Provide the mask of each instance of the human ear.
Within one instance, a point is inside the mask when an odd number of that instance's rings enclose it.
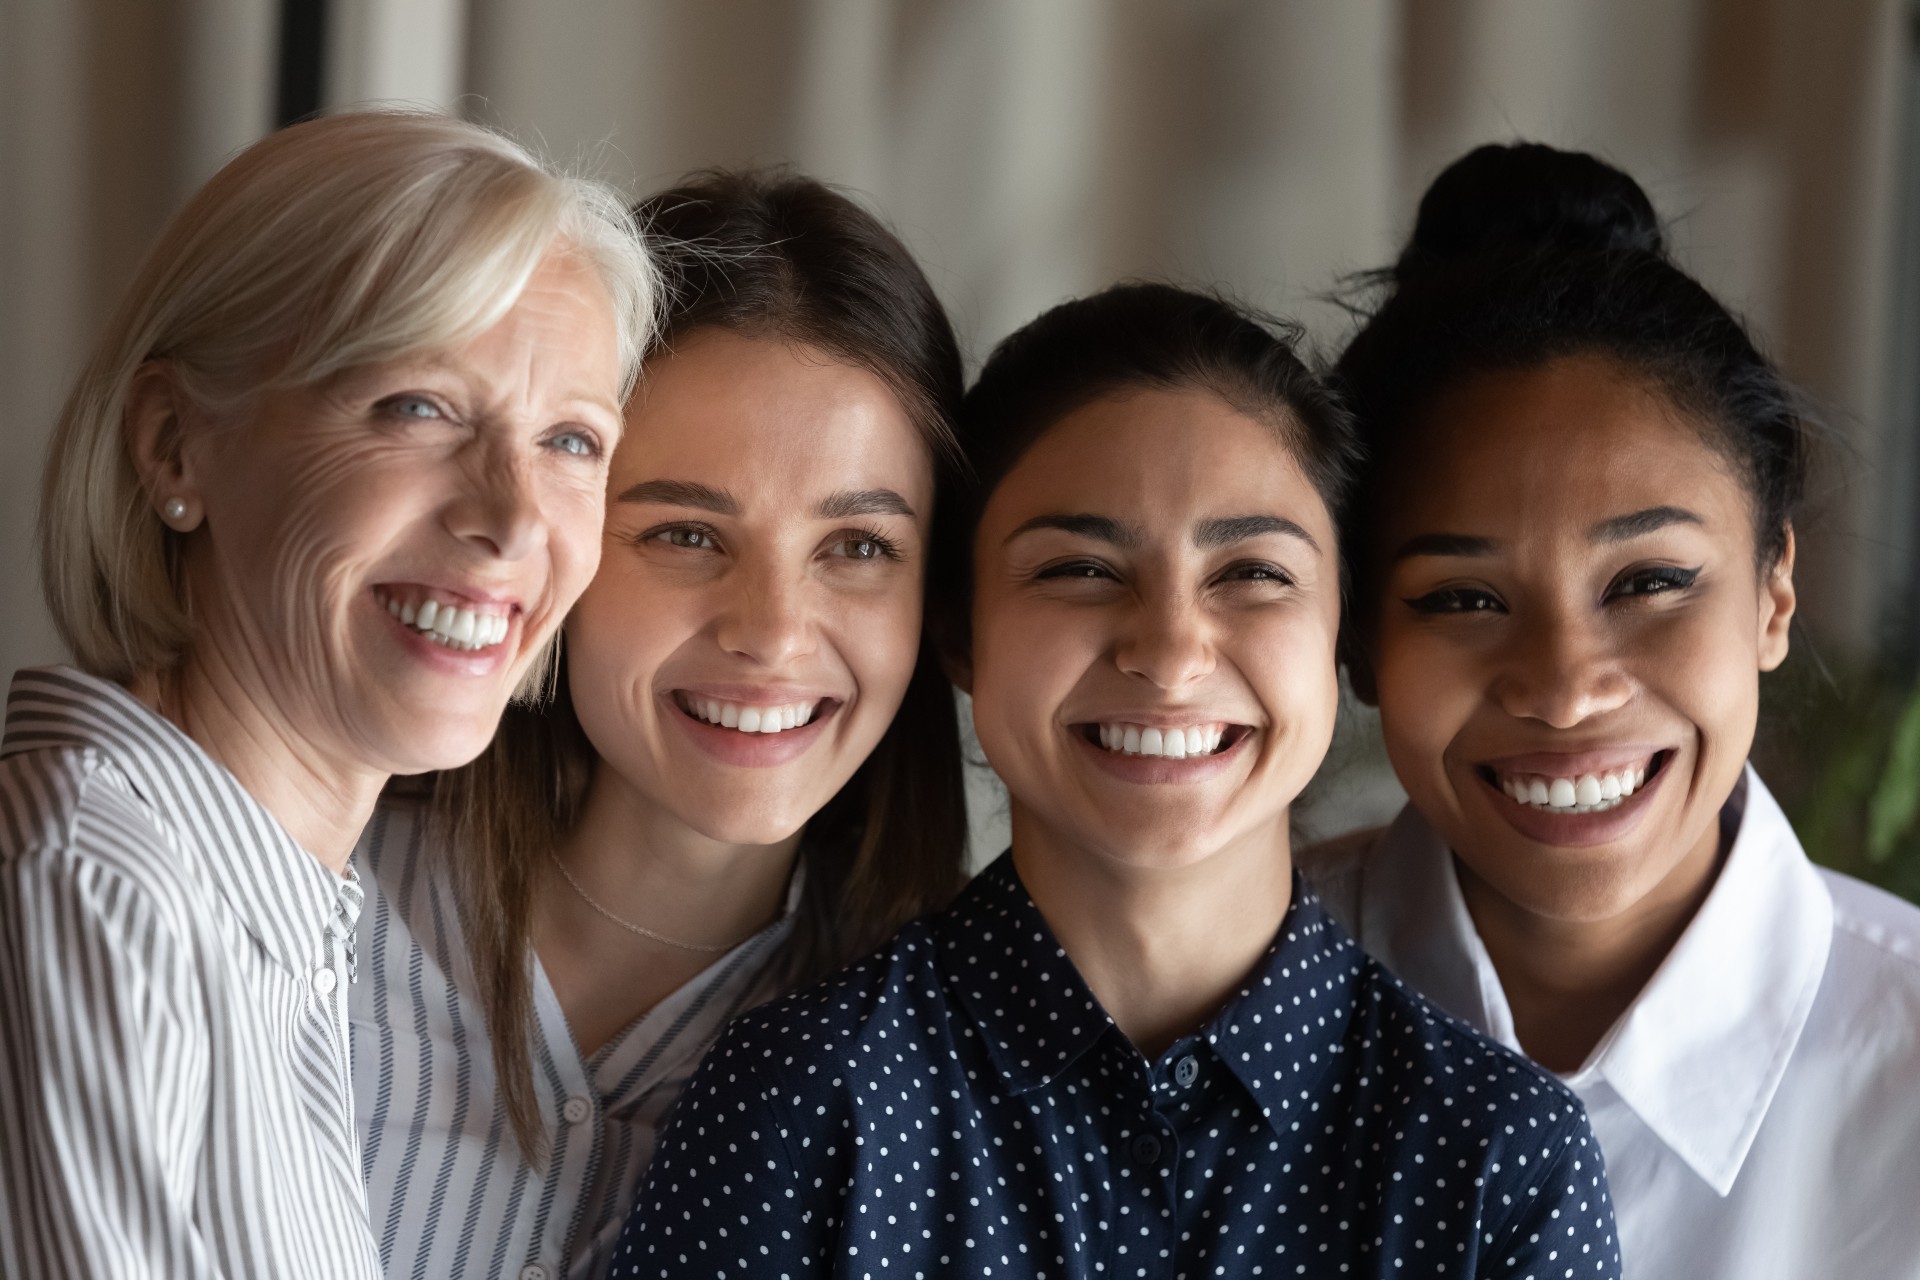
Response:
[[[1798,601],[1792,578],[1796,552],[1796,543],[1792,526],[1787,524],[1783,550],[1763,581],[1760,595],[1758,665],[1762,672],[1775,670],[1786,658],[1789,647],[1789,628]]]
[[[950,651],[943,646],[940,652],[940,663],[946,678],[961,692],[971,696],[973,675],[970,655]]]
[[[194,411],[171,366],[164,361],[148,360],[136,370],[129,385],[123,416],[123,432],[128,454],[151,506],[169,528],[184,534],[199,526],[205,514],[201,497],[184,442],[185,423]]]

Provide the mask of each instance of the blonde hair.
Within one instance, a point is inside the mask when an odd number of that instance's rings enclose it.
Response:
[[[607,186],[558,173],[497,132],[441,114],[381,110],[320,118],[271,134],[236,156],[171,220],[140,270],[64,406],[43,477],[40,525],[43,585],[53,619],[81,668],[120,681],[174,667],[186,652],[192,630],[173,575],[174,539],[145,492],[122,433],[128,392],[141,365],[163,359],[197,408],[228,418],[263,391],[307,386],[346,369],[462,344],[504,318],[541,262],[555,250],[575,255],[594,269],[614,304],[625,397],[654,330],[662,292],[652,258],[620,195]]]

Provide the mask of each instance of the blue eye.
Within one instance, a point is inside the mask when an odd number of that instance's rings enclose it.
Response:
[[[389,416],[411,421],[425,421],[446,417],[438,403],[427,397],[415,394],[402,394],[389,397],[378,404],[378,410]]]
[[[558,451],[580,457],[597,457],[600,451],[597,441],[585,432],[575,431],[566,431],[549,438],[549,446]]]

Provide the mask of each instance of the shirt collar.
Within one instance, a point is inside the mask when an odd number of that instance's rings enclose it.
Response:
[[[297,971],[312,966],[323,938],[349,934],[358,918],[363,893],[353,873],[337,877],[303,849],[259,802],[189,737],[122,687],[63,665],[19,670],[9,690],[0,758],[35,750],[66,748],[96,750],[123,772],[139,795],[181,839],[180,854],[198,861],[249,931],[278,963]]]
[[[1020,881],[1010,855],[1003,855],[978,875],[936,927],[943,972],[984,1037],[987,1054],[1013,1095],[1044,1086],[1061,1076],[1109,1030],[1120,1033],[1068,957]],[[1360,953],[1296,873],[1291,903],[1270,947],[1235,996],[1201,1034],[1276,1129],[1291,1122],[1296,1103],[1316,1097],[1318,1084],[1344,1053]],[[1308,1035],[1299,1034],[1302,1004],[1323,1002],[1328,1013],[1310,1021]]]
[[[1709,896],[1652,979],[1568,1084],[1581,1091],[1603,1080],[1654,1134],[1720,1195],[1729,1193],[1783,1077],[1823,976],[1832,936],[1832,900],[1773,797],[1749,767],[1724,817],[1737,831]],[[1364,873],[1379,888],[1363,895],[1361,943],[1447,1009],[1517,1050],[1509,1006],[1461,898],[1451,854],[1410,806],[1384,837]]]

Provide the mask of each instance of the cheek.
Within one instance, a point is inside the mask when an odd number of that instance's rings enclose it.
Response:
[[[591,585],[602,559],[605,504],[603,491],[575,484],[565,484],[553,488],[542,505],[542,513],[548,524],[547,534],[555,591],[559,606],[563,610]]]
[[[564,628],[570,685],[581,700],[627,704],[635,697],[648,696],[656,672],[674,651],[701,630],[703,615],[697,594],[664,590],[622,559],[625,548],[610,548],[599,572],[593,576],[570,613]]]
[[[1396,769],[1410,775],[1438,769],[1446,746],[1464,726],[1480,701],[1484,677],[1478,672],[1471,651],[1429,633],[1383,625],[1375,645],[1374,668],[1383,739]]]
[[[280,602],[274,611],[306,618],[365,586],[364,570],[407,538],[410,530],[428,518],[434,506],[432,477],[398,465],[384,451],[337,448],[289,455],[284,464],[249,470],[240,466],[222,475],[220,490],[207,494],[208,527],[230,574],[248,582],[251,594]]]
[[[1697,728],[1705,751],[1744,759],[1751,745],[1758,709],[1758,659],[1755,611],[1744,602],[1729,600],[1709,610],[1699,610],[1649,634],[1635,650],[1636,677],[1649,694]]]
[[[919,657],[923,615],[922,588],[918,575],[901,574],[883,589],[850,599],[842,597],[829,600],[823,612],[825,631],[829,644],[852,676],[860,696],[891,719],[911,679]]]
[[[1283,618],[1233,637],[1229,651],[1236,666],[1245,674],[1276,722],[1287,734],[1298,738],[1303,747],[1318,743],[1322,751],[1330,741],[1340,702],[1336,650],[1337,621],[1302,615]]]

